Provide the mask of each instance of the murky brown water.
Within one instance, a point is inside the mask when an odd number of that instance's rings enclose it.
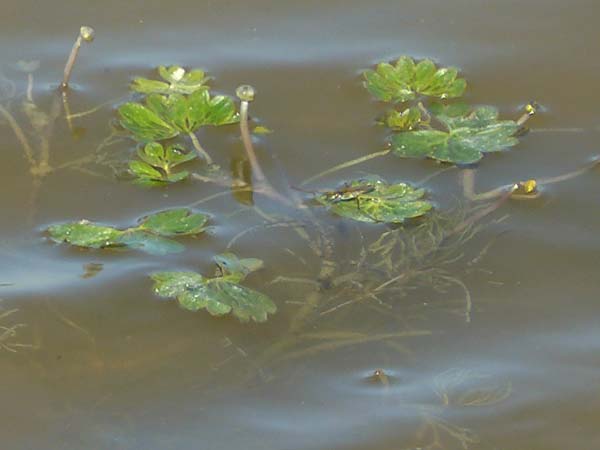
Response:
[[[135,252],[82,251],[48,242],[42,231],[51,223],[82,218],[126,226],[148,212],[188,205],[224,189],[194,182],[157,190],[143,189],[114,177],[106,165],[55,170],[35,187],[18,141],[5,120],[0,125],[2,139],[0,249],[0,326],[22,324],[0,349],[0,440],[2,449],[414,449],[503,449],[552,450],[600,448],[600,334],[599,329],[600,181],[597,170],[545,188],[539,200],[510,201],[482,221],[479,234],[430,267],[448,278],[444,293],[420,278],[415,289],[393,290],[379,298],[343,305],[359,293],[359,287],[315,286],[321,262],[290,228],[256,229],[233,243],[235,253],[265,259],[266,267],[247,282],[273,297],[280,311],[265,324],[241,324],[233,318],[214,319],[204,312],[190,313],[154,296],[147,273],[164,268],[212,272],[211,258],[242,230],[264,223],[262,218],[227,194],[196,206],[213,217],[212,232],[186,241],[186,253],[158,258]],[[251,115],[275,132],[259,139],[257,146],[266,171],[280,189],[346,160],[380,150],[386,133],[372,122],[382,110],[362,88],[358,73],[375,62],[406,54],[460,67],[470,84],[467,101],[498,105],[505,116],[518,116],[520,106],[535,98],[546,110],[532,121],[533,131],[511,152],[487,156],[477,171],[478,191],[527,178],[552,176],[581,168],[600,151],[597,76],[600,66],[599,5],[592,1],[473,2],[452,1],[206,2],[173,1],[37,2],[4,0],[1,24],[0,69],[22,95],[28,80],[13,67],[17,60],[40,59],[33,95],[40,107],[50,109],[71,43],[82,23],[96,27],[97,41],[82,49],[68,102],[73,113],[110,102],[94,114],[75,120],[76,137],[60,118],[50,140],[52,168],[92,154],[108,133],[115,106],[128,95],[128,81],[135,75],[149,75],[159,63],[206,68],[217,90],[231,95],[238,84],[251,83],[259,91]],[[395,159],[389,155],[317,182],[322,188],[366,171],[391,179],[417,182],[438,169],[433,162]],[[317,210],[336,247],[337,275],[348,272],[362,245],[356,226]],[[243,153],[236,126],[202,132],[202,142],[224,168]],[[449,211],[461,195],[458,169],[436,176],[427,186],[441,211]],[[125,140],[108,148],[108,154],[122,158],[133,145]],[[363,227],[364,243],[374,241],[386,227]],[[1,103],[21,121],[20,97]],[[286,213],[258,196],[258,206],[273,215]],[[91,278],[81,278],[88,263],[102,264],[102,270]],[[306,279],[314,283],[272,283],[281,275]],[[301,321],[297,313],[309,299],[318,302]],[[368,379],[380,367],[390,380]]]

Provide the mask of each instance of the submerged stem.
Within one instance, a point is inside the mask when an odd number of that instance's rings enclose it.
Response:
[[[68,88],[70,77],[76,60],[78,55],[79,50],[83,41],[89,42],[93,41],[95,32],[94,32],[93,28],[86,26],[81,26],[79,34],[73,46],[64,69],[63,79],[60,87],[64,90]]]
[[[255,93],[254,88],[248,85],[242,85],[237,88],[236,94],[240,100],[240,131],[245,150],[254,174],[258,183],[264,183],[266,178],[259,163],[254,150],[248,124],[248,112],[249,102],[253,101]]]
[[[209,165],[213,164],[213,161],[209,154],[203,149],[197,137],[193,132],[189,132],[188,134],[190,138],[195,149],[201,158],[205,160],[205,162]]]
[[[26,158],[30,166],[34,166],[35,162],[33,150],[29,142],[22,129],[13,116],[4,106],[0,105],[0,113],[7,121],[15,134],[23,149]]]
[[[335,172],[344,169],[367,161],[378,157],[388,155],[391,151],[391,149],[387,149],[382,151],[370,154],[353,160],[347,161],[317,174],[311,177],[304,180],[299,185],[302,186]]]

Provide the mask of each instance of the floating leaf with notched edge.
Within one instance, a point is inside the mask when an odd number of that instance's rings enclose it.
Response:
[[[131,173],[136,176],[135,183],[151,186],[162,185],[166,183],[174,183],[186,179],[189,175],[188,171],[172,172],[173,168],[185,162],[192,160],[198,156],[195,152],[187,152],[182,147],[175,145],[170,145],[163,147],[160,143],[152,142],[147,144],[142,148],[138,149],[138,155],[142,161],[135,160],[129,162],[129,168]]]
[[[379,222],[390,223],[400,223],[410,218],[414,218],[423,215],[433,207],[430,202],[421,199],[425,193],[423,189],[415,189],[406,183],[389,184],[377,178],[357,180],[347,183],[340,190],[322,193],[316,196],[316,201],[325,206],[338,215],[359,221],[375,223]]]
[[[168,237],[198,234],[204,231],[208,219],[204,214],[194,213],[187,209],[175,209],[161,212],[148,216],[142,219],[139,226],[120,230],[113,227],[95,224],[84,220],[77,222],[53,225],[48,228],[48,232],[52,240],[59,243],[65,242],[75,246],[95,249],[117,247],[128,247],[156,255],[161,255],[180,252],[184,250],[184,246]]]
[[[219,316],[231,313],[243,322],[247,322],[251,319],[257,322],[267,321],[268,315],[276,312],[276,306],[268,296],[239,284],[247,275],[236,272],[230,274],[224,272],[223,276],[212,278],[206,278],[196,272],[160,272],[150,275],[154,282],[154,292],[160,296],[167,298],[176,298],[182,307],[191,311],[197,311],[205,308],[212,316]],[[225,254],[223,260],[249,261],[244,259],[233,259],[231,254]],[[216,256],[217,263],[220,260]]]
[[[205,76],[204,71],[197,69],[186,72],[186,70],[178,66],[169,66],[171,67],[160,66],[158,69],[159,74],[164,81],[152,80],[140,77],[135,78],[131,85],[131,90],[145,94],[171,94],[175,93],[182,94],[190,94],[198,90],[204,90],[209,88],[205,84],[209,78]]]
[[[123,127],[131,132],[138,141],[147,142],[162,140],[172,138],[180,134],[180,132],[176,127],[162,119],[160,116],[150,109],[143,105],[138,103],[129,102],[120,106],[118,110],[121,118],[120,122]]]
[[[137,103],[126,103],[119,108],[122,126],[133,133],[134,137],[141,142],[157,141],[174,137],[180,134],[193,132],[202,126],[210,125],[215,126],[230,124],[238,121],[238,116],[234,102],[231,98],[219,95],[211,97],[207,90],[199,90],[186,97],[178,94],[167,96],[155,94],[147,96],[145,105]]]
[[[117,241],[122,232],[114,228],[95,224],[85,220],[79,222],[55,225],[49,226],[48,231],[52,239],[56,242],[65,242],[77,246],[97,249],[107,247],[119,245]]]
[[[199,213],[194,213],[186,208],[178,208],[165,211],[154,214],[142,219],[138,229],[146,230],[161,236],[169,236],[167,237],[198,234],[205,230],[208,219],[206,215]]]
[[[435,117],[447,127],[448,131],[430,130],[421,130],[398,133],[392,137],[393,152],[397,155],[403,157],[427,157],[441,161],[459,164],[470,164],[479,161],[485,153],[505,150],[517,144],[519,140],[514,136],[520,127],[514,120],[498,120],[498,111],[492,107],[481,107],[466,115],[448,115],[446,110]]]
[[[375,70],[368,70],[364,72],[365,86],[371,94],[380,100],[391,102],[403,102],[414,99],[419,95],[423,95],[441,98],[451,98],[460,97],[466,89],[466,80],[457,77],[458,71],[453,68],[437,68],[431,60],[424,60],[417,63],[410,57],[401,56],[394,65],[387,63],[379,63]]]
[[[247,275],[262,268],[264,264],[262,260],[254,258],[238,258],[235,254],[227,252],[213,257],[213,259],[217,265],[221,274],[231,277],[239,277],[239,281],[243,280]]]

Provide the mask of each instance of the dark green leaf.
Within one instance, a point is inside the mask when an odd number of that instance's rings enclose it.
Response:
[[[379,63],[375,70],[368,70],[364,72],[365,86],[378,100],[393,102],[402,102],[415,99],[417,95],[424,95],[442,98],[454,98],[462,95],[466,87],[466,80],[457,78],[457,70],[452,68],[443,68],[437,69],[434,63],[430,60],[424,60],[416,64],[412,58],[403,56],[393,65],[386,63]]]
[[[174,209],[161,212],[148,216],[142,220],[139,226],[140,229],[147,230],[162,236],[172,236],[197,234],[203,232],[208,219],[206,215],[199,213],[194,213],[190,210],[186,208]]]
[[[145,178],[156,181],[162,181],[163,177],[162,173],[154,168],[146,162],[134,160],[129,162],[129,168],[132,174],[139,178]]]
[[[449,128],[447,132],[435,130],[422,130],[405,132],[397,134],[392,137],[393,152],[397,155],[403,157],[428,157],[441,161],[459,164],[470,164],[479,161],[485,152],[493,152],[507,149],[517,144],[518,140],[514,136],[520,126],[513,120],[498,120],[498,113],[496,109],[491,107],[482,107],[478,108],[468,115],[460,115],[458,110],[453,110],[437,107],[433,109],[439,114],[435,117]]]
[[[164,120],[153,111],[145,106],[137,103],[125,103],[119,108],[119,112],[121,119],[121,125],[132,133],[136,139],[142,142],[149,142],[171,138],[176,136],[180,133],[175,127]]]
[[[165,150],[161,144],[156,142],[151,142],[146,144],[143,148],[138,148],[138,155],[143,161],[152,166],[163,168],[168,165],[168,161],[165,154]]]
[[[165,154],[165,158],[169,163],[170,167],[174,167],[178,165],[192,160],[197,158],[197,153],[192,151],[186,151],[183,147],[176,145],[169,145],[166,149]]]
[[[371,222],[400,223],[409,218],[421,216],[431,209],[432,205],[428,202],[420,199],[424,196],[424,189],[415,189],[405,183],[389,184],[381,180],[374,178],[353,181],[344,185],[341,189],[320,194],[315,198],[318,202],[327,207],[333,212],[341,216],[364,222]]]
[[[240,285],[228,276],[209,279],[193,272],[159,272],[151,276],[155,283],[154,290],[160,297],[177,298],[182,307],[191,311],[197,311],[205,308],[211,315],[219,316],[231,313],[243,322],[247,322],[251,319],[257,322],[265,322],[268,315],[276,312],[276,306],[269,297],[261,293]]]
[[[198,91],[188,97],[187,122],[191,132],[202,126],[207,125],[212,125],[216,126],[234,123],[239,120],[234,102],[231,98],[223,96],[215,96],[211,98],[207,91]]]

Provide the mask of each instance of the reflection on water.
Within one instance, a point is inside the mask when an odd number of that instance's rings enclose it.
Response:
[[[7,1],[0,52],[2,105],[23,127],[21,137],[5,113],[0,124],[5,159],[0,169],[3,215],[0,227],[0,368],[3,377],[0,437],[5,448],[232,449],[414,449],[588,449],[600,446],[596,425],[600,403],[598,367],[598,257],[597,170],[543,188],[541,197],[526,201],[509,200],[482,216],[462,201],[457,168],[441,172],[427,183],[438,208],[431,221],[413,221],[407,231],[381,226],[360,227],[316,209],[312,217],[222,187],[192,181],[157,190],[143,189],[122,178],[133,144],[113,130],[114,108],[128,97],[128,81],[135,75],[152,76],[155,65],[176,63],[206,68],[217,91],[232,94],[238,84],[251,83],[258,91],[250,112],[256,122],[274,131],[254,142],[266,173],[282,191],[331,166],[381,150],[385,134],[372,122],[382,111],[360,85],[357,71],[402,53],[458,65],[471,83],[467,102],[499,105],[504,117],[518,116],[519,106],[534,98],[547,109],[532,122],[533,131],[511,152],[487,156],[476,172],[477,193],[519,180],[557,176],[584,167],[598,150],[598,95],[593,87],[599,38],[593,19],[599,7],[584,0],[568,7],[558,2],[501,3],[494,12],[468,1],[285,3],[260,0],[254,2],[206,3],[175,2],[166,15],[164,2],[104,2],[102,9],[67,1],[61,6]],[[212,256],[227,250],[265,260],[265,268],[248,277],[248,286],[268,294],[278,304],[278,313],[263,325],[185,311],[153,295],[148,273],[165,270],[188,270],[213,275]],[[49,243],[43,232],[49,224],[83,218],[124,228],[149,212],[190,205],[211,216],[211,230],[187,241],[185,253],[160,257],[119,251],[86,251]],[[384,157],[315,182],[316,189],[331,188],[351,176],[376,173],[387,179],[417,183],[437,170],[433,162]],[[220,166],[249,179],[236,126],[203,130],[201,140]],[[64,120],[64,98],[55,91],[68,50],[81,24],[95,26],[97,41],[82,50],[67,101],[73,120]],[[18,60],[41,60],[31,77],[15,65]],[[99,106],[91,115],[76,115]]]

